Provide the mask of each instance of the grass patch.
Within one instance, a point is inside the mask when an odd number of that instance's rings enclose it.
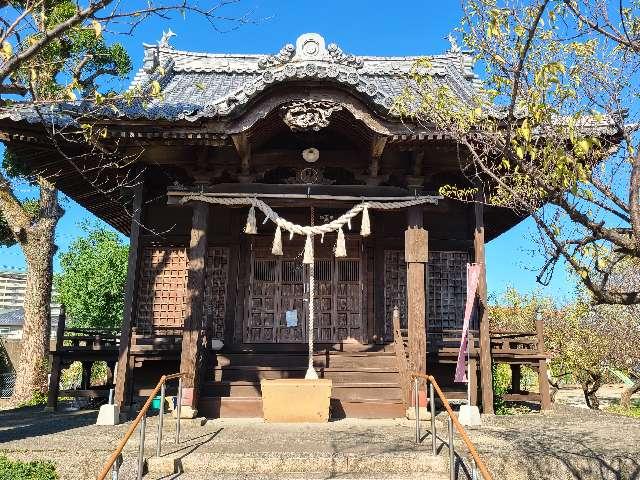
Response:
[[[640,419],[640,399],[632,400],[631,405],[629,409],[624,408],[617,403],[610,405],[605,408],[606,411],[614,414],[621,415],[633,418],[637,418]]]
[[[47,394],[40,392],[34,392],[29,400],[18,404],[18,408],[25,407],[30,407],[42,405],[47,405]],[[3,480],[1,476],[0,480]]]
[[[506,402],[500,399],[494,403],[494,411],[496,415],[513,415],[528,414],[534,411],[528,406],[520,403],[512,402]]]
[[[6,456],[0,455],[0,480],[58,480],[58,476],[56,472],[54,463],[49,461],[33,461],[27,462],[10,460]]]

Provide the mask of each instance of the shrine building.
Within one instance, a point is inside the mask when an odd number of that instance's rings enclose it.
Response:
[[[463,151],[444,131],[394,115],[393,106],[399,95],[415,86],[409,74],[419,57],[355,56],[311,32],[273,54],[216,54],[176,50],[169,44],[170,34],[154,45],[144,45],[144,63],[131,83],[130,93],[160,89],[149,101],[131,101],[91,112],[92,129],[101,138],[89,149],[63,135],[60,141],[77,156],[72,163],[53,147],[45,124],[59,122],[63,129],[80,122],[76,106],[39,116],[23,108],[0,119],[1,139],[55,179],[58,189],[131,239],[123,325],[112,341],[84,351],[82,358],[54,352],[53,395],[57,399],[59,370],[76,358],[86,364],[105,359],[115,375],[115,399],[124,409],[145,398],[163,374],[185,372],[191,407],[208,417],[261,416],[261,378],[303,378],[307,369],[310,336],[317,376],[332,379],[331,414],[335,417],[396,417],[404,414],[407,405],[406,384],[394,347],[393,308],[398,307],[400,328],[394,333],[407,343],[410,368],[435,375],[449,398],[467,398],[467,386],[453,382],[466,300],[467,263],[482,265],[477,306],[470,327],[470,349],[467,360],[471,402],[492,412],[492,345],[487,317],[484,245],[523,219],[510,210],[441,197],[438,188],[450,184],[473,186],[461,172],[467,160]],[[471,105],[480,81],[474,73],[472,56],[454,46],[447,53],[431,56],[430,75]],[[62,340],[58,352],[72,351]]]

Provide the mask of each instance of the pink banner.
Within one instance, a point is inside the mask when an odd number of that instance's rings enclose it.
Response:
[[[475,302],[477,289],[482,265],[474,263],[472,264],[467,264],[467,294],[465,310],[463,322],[463,326],[455,373],[454,382],[460,383],[464,383],[468,382],[466,367],[466,363],[468,335],[469,325]]]

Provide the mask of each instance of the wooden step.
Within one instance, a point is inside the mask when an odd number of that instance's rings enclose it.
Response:
[[[397,418],[404,417],[406,413],[404,405],[401,401],[372,401],[366,402],[348,401],[344,401],[337,399],[331,399],[331,417],[335,419],[344,418],[363,418],[367,419],[384,418]]]
[[[319,368],[366,368],[383,367],[396,368],[395,355],[389,352],[373,352],[369,353],[355,352],[332,352],[328,354],[314,354],[314,367]],[[232,354],[217,354],[217,360],[220,367],[233,365],[234,366],[292,367],[306,368],[308,364],[308,358],[306,354],[302,353],[236,353]]]
[[[210,418],[263,418],[262,401],[261,397],[201,397],[199,403],[198,409],[200,415]]]
[[[199,405],[199,414],[209,418],[259,418],[263,417],[262,399],[257,397],[201,397]],[[344,401],[332,397],[330,408],[332,418],[397,418],[405,416],[405,409],[402,402],[389,400],[385,401]]]
[[[389,400],[398,401],[402,399],[402,392],[399,385],[394,382],[357,382],[355,383],[346,383],[334,384],[332,388],[332,398],[348,401],[368,401]],[[203,384],[202,389],[202,396],[213,397],[261,397],[260,382],[236,381],[208,381]]]
[[[275,367],[253,366],[238,366],[231,365],[223,367],[218,367],[213,370],[212,375],[213,379],[217,381],[251,381],[256,382],[262,379],[299,378],[304,378],[307,368],[305,367]],[[317,369],[318,377],[330,379],[337,383],[346,383],[362,381],[373,382],[399,382],[398,371],[394,368],[381,367],[375,368],[360,368],[356,369],[334,367],[336,368],[321,368]]]
[[[201,393],[202,396],[213,397],[244,397],[261,398],[260,382],[240,381],[229,382],[227,381],[208,381],[203,383]]]
[[[371,383],[359,382],[361,383],[341,384],[334,384],[332,390],[332,397],[342,401],[375,402],[383,400],[401,401],[402,397],[402,392],[400,386],[396,383]]]

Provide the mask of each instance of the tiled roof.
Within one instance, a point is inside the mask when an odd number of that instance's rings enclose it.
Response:
[[[24,308],[19,308],[17,309],[1,313],[0,314],[0,326],[22,326],[24,322]]]
[[[150,102],[146,109],[137,108],[123,112],[128,117],[187,119],[231,115],[267,87],[280,83],[313,80],[342,85],[358,93],[377,108],[387,113],[395,98],[413,83],[409,75],[419,57],[384,57],[347,55],[335,44],[326,45],[323,38],[316,34],[305,34],[298,38],[295,45],[285,45],[277,55],[242,55],[208,54],[175,50],[164,41],[156,45],[145,45],[144,64],[135,77],[130,88],[145,89],[151,82],[158,81],[162,89],[162,97]],[[442,55],[430,56],[429,74],[439,83],[447,85],[463,99],[470,101],[477,91],[479,80],[472,71],[472,56],[457,49]]]
[[[419,57],[384,57],[347,55],[335,44],[326,45],[323,38],[316,34],[304,34],[298,38],[295,45],[287,44],[276,55],[239,55],[202,53],[176,50],[168,44],[168,34],[156,45],[144,45],[144,64],[136,74],[130,88],[145,90],[156,80],[160,84],[162,94],[144,105],[139,102],[119,105],[118,112],[105,108],[103,115],[132,119],[196,120],[203,118],[223,118],[235,115],[252,99],[269,86],[285,82],[320,81],[329,85],[339,85],[350,90],[384,114],[388,114],[395,98],[413,84],[409,75]],[[463,99],[469,101],[477,91],[479,80],[472,71],[472,56],[453,47],[450,52],[440,55],[430,56],[429,74],[439,83],[447,85]],[[43,112],[46,120],[51,121],[56,115],[44,108],[39,115],[32,111],[18,109],[0,114],[15,121],[24,120],[34,123],[41,121]],[[56,114],[86,108],[80,101],[61,105]]]

